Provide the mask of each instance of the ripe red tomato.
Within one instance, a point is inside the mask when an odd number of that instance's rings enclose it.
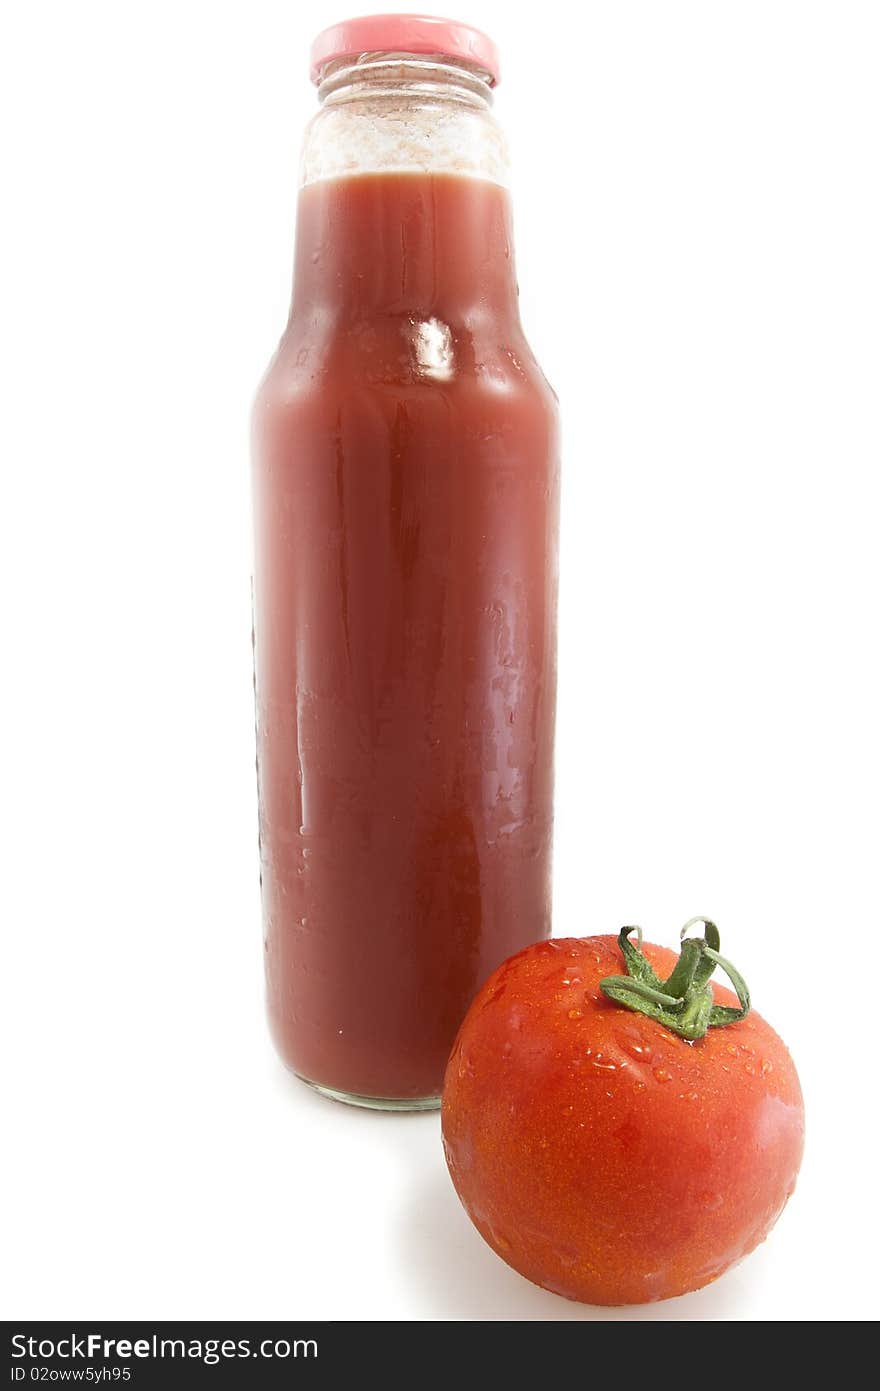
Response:
[[[654,1301],[696,1289],[722,1274],[766,1238],[793,1190],[802,1154],[804,1123],[802,1094],[793,1062],[779,1035],[755,1012],[690,1043],[657,1019],[616,1004],[600,990],[600,980],[624,972],[620,943],[611,936],[540,942],[506,961],[482,987],[462,1026],[447,1068],[442,1111],[444,1147],[454,1186],[478,1231],[500,1256],[529,1280],[571,1299],[606,1305]],[[643,955],[662,977],[670,975],[677,959],[666,949],[646,945]],[[712,983],[714,1001],[735,1010],[736,997]]]

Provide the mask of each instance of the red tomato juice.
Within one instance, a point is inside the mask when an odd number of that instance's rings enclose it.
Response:
[[[524,338],[518,315],[508,193],[488,180],[451,174],[379,173],[315,182],[300,192],[293,304],[288,327],[259,393],[255,414],[255,646],[262,886],[270,1022],[281,1057],[296,1073],[325,1088],[365,1098],[430,1098],[439,1092],[447,1057],[464,1012],[482,981],[508,954],[549,933],[558,493],[557,413],[553,396]]]

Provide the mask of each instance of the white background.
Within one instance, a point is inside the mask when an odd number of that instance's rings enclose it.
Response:
[[[538,355],[561,397],[565,425],[555,931],[607,933],[632,920],[666,943],[691,913],[713,915],[757,1002],[792,1047],[806,1091],[809,1145],[798,1191],[766,1246],[716,1285],[672,1304],[612,1313],[574,1307],[529,1285],[499,1262],[470,1227],[445,1175],[436,1116],[399,1118],[354,1112],[313,1097],[275,1061],[263,1022],[250,647],[247,434],[251,395],[283,325],[289,288],[299,137],[316,99],[306,76],[309,40],[346,6],[290,0],[30,3],[7,14],[0,74],[4,152],[1,561],[3,606],[2,851],[5,1295],[5,1317],[857,1319],[876,1315],[877,986],[872,979],[878,911],[878,484],[880,17],[876,4],[848,0],[622,1],[462,5],[501,45],[505,70],[496,108],[511,137],[523,314]]]

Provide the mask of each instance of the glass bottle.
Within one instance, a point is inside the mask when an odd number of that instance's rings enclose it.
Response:
[[[505,142],[491,111],[498,59],[489,39],[464,25],[408,16],[378,16],[338,25],[315,41],[312,65],[320,106],[305,135],[298,206],[293,297],[287,328],[258,393],[253,419],[255,654],[261,866],[269,1017],[283,1061],[312,1086],[341,1100],[393,1110],[437,1106],[447,1057],[465,1010],[481,982],[507,956],[549,933],[557,590],[558,428],[556,401],[524,337],[518,311]]]

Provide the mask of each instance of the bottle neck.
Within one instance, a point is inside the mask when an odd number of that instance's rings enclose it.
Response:
[[[403,173],[368,174],[320,181],[301,190],[298,212],[292,313],[359,321],[386,315],[408,315],[423,319],[438,318],[450,324],[482,315],[518,315],[509,199],[504,189],[485,180],[446,174]]]
[[[328,313],[352,319],[399,314],[450,322],[478,314],[517,315],[505,139],[491,113],[490,75],[470,64],[438,57],[381,53],[329,64],[319,76],[320,109],[306,132],[297,228],[293,312]]]

